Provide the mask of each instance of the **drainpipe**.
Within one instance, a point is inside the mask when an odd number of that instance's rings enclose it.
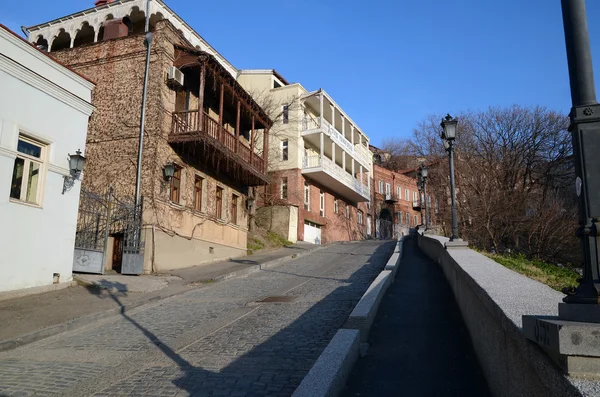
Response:
[[[146,57],[146,61],[144,78],[141,109],[138,152],[137,169],[136,180],[135,197],[136,213],[141,201],[140,194],[141,177],[144,134],[146,108],[150,61],[152,37],[152,33],[149,32],[150,8],[150,0],[147,0],[146,7],[146,11],[145,30],[146,34],[144,42],[147,48]]]

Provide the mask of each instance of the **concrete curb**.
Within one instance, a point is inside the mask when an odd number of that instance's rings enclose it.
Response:
[[[403,248],[403,244],[405,240],[406,236],[403,236],[398,242],[394,251],[392,255],[385,266],[384,270],[388,270],[392,271],[392,283],[394,282],[395,276],[399,266],[402,256]]]
[[[361,342],[366,342],[369,332],[374,320],[380,303],[388,288],[392,282],[392,270],[383,270],[371,284],[351,313],[344,325],[345,329],[355,329],[360,331],[360,338]]]
[[[339,395],[344,388],[348,377],[353,367],[359,356],[359,346],[360,332],[357,330],[345,329],[339,329],[335,335],[291,397],[331,397]]]
[[[74,280],[70,280],[72,281],[62,282],[58,284],[53,284],[16,290],[3,292],[0,293],[0,301],[17,298],[44,293],[51,292],[77,286],[77,282]]]
[[[39,330],[14,338],[0,341],[0,352],[10,350],[53,336],[69,331],[75,330],[91,324],[98,321],[104,320],[142,306],[152,304],[170,298],[188,293],[195,289],[180,291],[171,294],[155,296],[154,297],[133,302],[122,307],[91,314]],[[256,265],[213,278],[214,282],[245,276],[263,270],[277,266],[292,260],[297,259],[325,248],[331,245],[323,245],[295,255],[290,255],[272,260],[264,263]]]

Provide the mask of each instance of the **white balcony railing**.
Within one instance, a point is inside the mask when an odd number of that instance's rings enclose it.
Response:
[[[322,157],[319,155],[314,155],[312,156],[307,156],[303,158],[303,169],[322,167],[325,172],[348,187],[354,190],[366,198],[370,197],[368,186],[365,185],[343,169],[330,159],[326,157]]]
[[[336,144],[362,164],[364,166],[368,168],[371,163],[372,155],[368,149],[359,144],[354,145],[341,133],[328,122],[324,119],[317,119],[310,117],[305,117],[302,121],[302,133],[313,133],[317,131],[321,131],[332,139]]]

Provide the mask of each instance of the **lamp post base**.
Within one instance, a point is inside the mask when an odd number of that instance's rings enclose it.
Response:
[[[445,243],[445,245],[446,249],[461,249],[468,248],[468,241],[465,241],[459,238],[453,240],[451,240]]]

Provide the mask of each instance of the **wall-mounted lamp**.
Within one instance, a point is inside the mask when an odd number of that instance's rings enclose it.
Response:
[[[176,166],[172,163],[168,163],[163,166],[163,171],[164,177],[166,181],[170,181],[173,177],[176,169]]]
[[[69,154],[69,169],[70,175],[64,176],[63,190],[62,193],[63,194],[68,191],[73,187],[75,181],[78,180],[84,167],[86,160],[86,158],[82,155],[80,150],[78,149],[75,154]]]
[[[246,201],[246,203],[247,209],[251,208],[253,205],[254,207],[255,199],[251,197],[248,197]]]

